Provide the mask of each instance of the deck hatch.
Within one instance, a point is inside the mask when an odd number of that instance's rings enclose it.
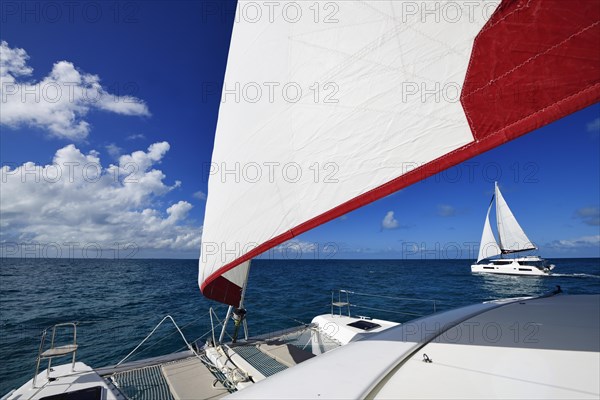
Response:
[[[369,321],[363,320],[359,320],[359,321],[348,323],[347,326],[349,326],[366,331],[381,327],[381,325]]]

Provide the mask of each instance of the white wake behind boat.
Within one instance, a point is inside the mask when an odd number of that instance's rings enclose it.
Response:
[[[533,256],[505,258],[504,255],[535,250],[539,249],[529,239],[517,221],[505,200],[496,181],[495,186],[495,192],[487,212],[480,244],[477,263],[470,266],[472,272],[514,275],[540,276],[549,275],[554,266],[539,256]],[[496,223],[499,240],[499,244],[490,225],[490,212],[495,201],[496,207]]]
[[[155,400],[221,398],[275,399],[526,398],[600,398],[600,295],[567,296],[557,291],[547,296],[498,300],[438,313],[403,324],[351,315],[350,292],[340,292],[331,302],[331,313],[316,316],[311,323],[264,337],[248,337],[247,314],[243,306],[251,260],[298,235],[594,103],[600,100],[600,62],[597,44],[600,33],[600,7],[588,0],[514,0],[469,2],[440,1],[419,12],[420,1],[287,2],[277,10],[303,8],[295,14],[309,18],[249,20],[240,14],[246,5],[257,6],[257,2],[240,0],[233,29],[214,144],[197,280],[204,297],[230,306],[223,321],[211,310],[209,341],[186,340],[186,351],[160,357],[95,369],[76,361],[77,342],[40,344],[36,364],[59,357],[70,357],[70,363],[35,372],[35,378],[2,399],[18,400],[115,399]],[[231,91],[246,84],[253,89],[262,82],[270,89],[268,98],[241,98]],[[426,15],[451,10],[466,13],[455,18]],[[323,25],[314,20],[319,5],[327,18]],[[233,318],[234,325],[230,340],[227,325]],[[390,298],[390,307],[399,311],[398,303]]]

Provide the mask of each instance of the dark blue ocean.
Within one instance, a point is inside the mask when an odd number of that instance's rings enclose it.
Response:
[[[61,322],[78,321],[78,359],[96,367],[115,364],[139,343],[166,314],[172,315],[190,341],[210,331],[210,324],[207,312],[210,306],[217,306],[222,316],[226,308],[203,298],[197,286],[197,260],[126,260],[0,259],[0,396],[30,379],[33,375],[41,331],[48,326]],[[548,277],[520,277],[471,275],[468,260],[260,260],[253,262],[246,299],[250,335],[255,335],[310,322],[313,316],[330,311],[331,290],[342,288],[358,292],[414,299],[435,299],[437,311],[492,299],[542,294],[560,285],[566,293],[600,293],[600,259],[554,259],[556,275]],[[403,321],[432,311],[432,303],[379,298],[369,299],[355,294],[351,302],[396,312],[392,313],[367,309],[352,309],[355,314]],[[137,358],[155,356],[182,349],[183,343],[170,325],[163,325],[147,343]]]

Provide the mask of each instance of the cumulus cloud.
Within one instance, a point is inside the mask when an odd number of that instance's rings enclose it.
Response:
[[[381,223],[382,228],[385,229],[395,229],[399,227],[399,223],[394,217],[394,212],[392,211],[388,211],[383,219]]]
[[[200,248],[201,228],[188,223],[187,219],[192,205],[185,201],[162,205],[165,195],[180,184],[166,185],[163,172],[155,168],[169,149],[167,141],[151,145],[146,151],[137,151],[120,157],[117,165],[102,166],[98,152],[83,153],[72,144],[57,150],[51,164],[39,165],[32,162],[12,166],[6,165],[0,169],[2,184],[0,195],[0,211],[2,215],[2,227],[0,238],[1,243],[55,243],[63,247],[67,243],[77,243],[80,248],[87,243],[93,243],[103,249],[133,243],[141,249],[196,250]]]
[[[0,44],[0,76],[5,76],[12,75],[13,77],[18,76],[30,75],[33,71],[32,67],[27,66],[27,60],[29,57],[24,49],[19,49],[17,48],[13,49],[8,46],[7,42],[3,41]]]
[[[585,224],[593,226],[600,226],[600,209],[597,207],[584,207],[579,209],[575,211],[575,216],[583,221]]]
[[[57,61],[48,75],[39,81],[27,80],[34,70],[26,64],[29,57],[24,49],[12,48],[3,40],[0,44],[0,92],[2,111],[0,115],[0,125],[12,127],[31,126],[47,130],[52,136],[74,140],[84,139],[90,133],[90,125],[84,118],[90,110],[96,109],[124,115],[149,116],[150,112],[144,101],[132,96],[119,96],[110,93],[103,88],[97,75],[81,72],[70,61]]]

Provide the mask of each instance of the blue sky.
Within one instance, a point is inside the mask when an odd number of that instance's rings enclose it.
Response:
[[[135,193],[115,189],[107,178],[81,189],[36,186],[35,172],[27,177],[30,181],[12,186],[3,183],[2,230],[3,255],[49,257],[56,254],[95,257],[107,242],[119,243],[119,256],[197,258],[207,185],[206,164],[210,161],[219,101],[233,19],[234,2],[151,2],[84,2],[74,9],[58,1],[52,9],[40,2],[5,2],[2,7],[0,37],[13,58],[26,64],[11,65],[20,82],[41,82],[53,74],[72,74],[75,70],[88,88],[95,82],[103,87],[102,96],[113,103],[91,105],[74,101],[32,111],[4,110],[0,139],[0,162],[10,176],[27,161],[39,166],[51,165],[54,160],[82,160],[126,176],[133,171],[127,169],[126,160],[134,160],[145,166],[133,176],[143,182]],[[568,117],[300,236],[296,241],[305,257],[329,257],[323,250],[330,242],[337,258],[474,258],[494,180],[498,180],[508,203],[530,238],[540,246],[540,254],[547,257],[600,256],[600,106],[596,104]],[[59,248],[26,247],[26,243],[77,243]],[[77,121],[89,124],[77,127],[62,118],[70,112],[80,113]],[[118,253],[104,249],[103,257]],[[74,236],[73,225],[81,227]],[[110,170],[110,163],[122,168]],[[91,173],[75,169],[74,174]]]

